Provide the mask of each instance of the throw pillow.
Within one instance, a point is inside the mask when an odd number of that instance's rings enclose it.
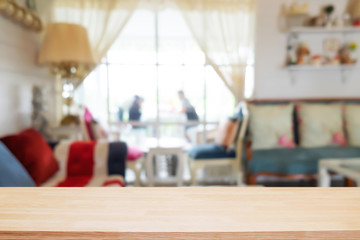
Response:
[[[350,146],[354,146],[359,147],[360,145],[360,105],[358,104],[350,104],[344,106],[345,114],[345,126]]]
[[[104,128],[103,128],[97,121],[93,120],[91,122],[91,131],[94,138],[94,140],[107,139],[108,139],[108,135]]]
[[[237,133],[239,123],[238,119],[228,118],[222,121],[221,121],[217,131],[217,134],[215,138],[215,143],[226,148],[228,151],[230,147],[231,147],[235,140]]]
[[[298,115],[298,119],[300,134],[300,145],[303,147],[310,147],[333,146],[342,146],[346,145],[346,140],[344,135],[343,128],[342,108],[341,104],[308,104],[302,103],[297,106]]]
[[[143,152],[139,149],[134,147],[128,147],[128,150],[127,161],[134,161],[138,159],[143,156]]]
[[[295,146],[294,142],[293,131],[293,104],[283,104],[281,105],[249,105],[250,119],[250,133],[252,140],[252,148],[256,149],[289,148],[293,148]]]
[[[25,168],[38,186],[43,183],[56,173],[58,169],[58,164],[55,158],[52,150],[43,137],[40,133],[33,129],[28,129],[18,134],[5,137],[0,139],[15,156]]]
[[[14,156],[6,147],[1,141],[0,143],[0,187],[34,187],[35,185],[34,181],[31,178],[24,168]]]

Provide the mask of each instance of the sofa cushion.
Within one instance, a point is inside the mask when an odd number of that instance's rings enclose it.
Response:
[[[219,145],[215,144],[206,144],[204,145],[200,145],[193,148],[188,152],[188,155],[192,158],[198,160],[210,159],[229,158],[234,158],[235,156],[235,151],[233,150],[228,151],[223,147]]]
[[[0,144],[0,187],[32,187],[36,186],[34,182],[21,164],[15,157],[6,147],[1,141]]]
[[[295,144],[294,145],[293,126],[292,122],[293,114],[293,104],[283,104],[279,105],[249,105],[250,117],[250,132],[252,140],[253,145],[253,149],[262,149],[285,148],[293,148]]]
[[[356,146],[360,147],[360,104],[346,104],[345,106],[344,104],[345,116],[345,125],[349,143],[350,146]]]
[[[318,169],[318,160],[326,158],[353,158],[360,157],[360,147],[323,147],[319,148],[305,148],[283,149],[259,150],[253,151],[253,156],[248,165],[248,171],[253,174],[256,174],[262,172],[267,172],[281,174],[316,174]]]
[[[35,182],[39,186],[55,174],[58,169],[58,164],[54,156],[53,152],[51,148],[45,140],[40,133],[33,129],[28,129],[18,134],[5,137],[0,139],[22,164]]]
[[[313,147],[336,146],[342,146],[346,145],[346,140],[344,136],[343,127],[342,107],[341,104],[308,104],[302,103],[297,106],[299,120],[300,140],[300,145],[303,147]]]
[[[233,144],[235,141],[240,122],[238,119],[234,118],[226,118],[221,121],[219,125],[215,139],[215,143],[219,145],[224,147],[226,150],[230,150],[230,148]]]

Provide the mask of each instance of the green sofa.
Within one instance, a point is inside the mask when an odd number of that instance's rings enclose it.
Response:
[[[315,180],[317,179],[318,165],[318,160],[326,158],[360,158],[360,147],[329,147],[307,148],[297,147],[289,149],[281,148],[277,149],[255,150],[251,150],[251,142],[247,142],[247,158],[246,156],[247,184],[256,184],[258,176],[273,176],[291,179],[306,179],[304,178]],[[304,100],[291,100],[292,103],[303,102],[324,103],[339,102],[360,103],[360,99],[328,99],[326,100],[310,99]],[[278,101],[271,100],[267,101],[263,100],[258,100],[254,101],[249,101],[248,104],[282,104],[291,102],[282,100]],[[299,146],[298,128],[296,112],[294,109],[294,136],[296,145]]]

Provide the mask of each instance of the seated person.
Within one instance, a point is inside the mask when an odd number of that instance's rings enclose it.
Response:
[[[186,115],[188,121],[199,121],[199,118],[197,113],[193,105],[191,105],[190,101],[186,98],[184,93],[183,91],[179,91],[178,94],[180,100],[182,104],[182,113],[183,111]],[[190,125],[186,127],[187,129],[192,126]]]
[[[140,97],[136,95],[135,94],[133,102],[129,110],[129,121],[140,121],[142,113],[141,112],[141,107],[143,100],[144,99]],[[134,126],[133,124],[133,128],[139,128],[142,126]]]

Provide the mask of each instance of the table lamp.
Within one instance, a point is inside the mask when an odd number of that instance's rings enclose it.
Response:
[[[56,111],[57,121],[62,117],[62,107],[64,103],[68,108],[67,116],[62,119],[61,123],[76,123],[76,120],[70,114],[70,107],[73,102],[73,91],[81,82],[93,68],[95,65],[86,29],[80,25],[64,23],[52,23],[47,25],[44,39],[40,51],[38,61],[41,64],[48,65],[52,74],[56,75]]]

